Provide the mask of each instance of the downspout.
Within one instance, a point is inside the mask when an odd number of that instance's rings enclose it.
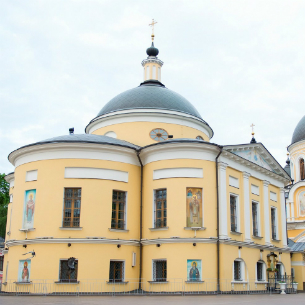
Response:
[[[142,288],[142,284],[141,282],[142,276],[142,269],[143,261],[142,257],[143,252],[142,239],[142,225],[143,199],[143,164],[139,155],[141,151],[137,151],[137,155],[139,162],[141,166],[141,171],[140,194],[140,239],[139,243],[140,247],[139,270],[139,290],[143,289]]]
[[[219,191],[218,172],[218,159],[222,152],[223,152],[223,148],[221,145],[220,150],[215,160],[216,168],[216,189],[217,207],[217,293],[220,293],[220,248],[219,235],[220,237],[219,230]]]

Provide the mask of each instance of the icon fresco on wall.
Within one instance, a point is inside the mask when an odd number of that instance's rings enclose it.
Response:
[[[186,226],[189,227],[202,227],[202,189],[200,188],[187,188],[186,193],[186,222]]]
[[[36,189],[32,189],[34,190],[29,190],[25,191],[24,209],[23,218],[23,229],[28,229],[33,228],[34,220],[35,205],[36,197]]]
[[[202,268],[201,264],[201,260],[189,260],[188,258],[187,263],[187,280],[190,281],[201,281],[201,276],[202,272],[201,268]]]
[[[26,282],[30,281],[30,274],[31,264],[31,260],[21,260],[19,261],[18,276],[18,281],[21,282]]]
[[[300,216],[305,216],[305,191],[302,191],[299,195],[299,203],[300,211],[299,209],[300,213]]]

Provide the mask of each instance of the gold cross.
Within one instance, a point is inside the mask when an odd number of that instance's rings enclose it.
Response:
[[[157,22],[154,21],[154,19],[152,19],[152,23],[148,25],[152,27],[152,35],[151,36],[153,41],[154,39],[154,26]]]
[[[252,123],[250,126],[252,129],[252,135],[254,135],[254,126],[256,126]]]

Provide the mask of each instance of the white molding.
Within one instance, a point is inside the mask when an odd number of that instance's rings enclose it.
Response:
[[[228,237],[228,225],[227,220],[228,216],[227,211],[227,191],[226,172],[227,164],[219,161],[218,166],[218,175],[219,179],[218,184],[219,208],[219,226],[220,224],[219,230],[220,228],[219,237],[221,239],[227,239]]]
[[[281,217],[282,241],[284,247],[287,247],[287,238],[286,221],[287,221],[286,214],[285,197],[285,192],[284,188],[281,188],[280,191],[280,201]]]
[[[33,145],[21,148],[13,152],[9,156],[9,161],[16,167],[26,163],[44,160],[61,159],[83,159],[104,160],[125,163],[140,166],[139,161],[134,150],[132,149],[114,145],[87,143],[45,143],[47,144]]]
[[[26,177],[25,181],[28,182],[33,181],[37,181],[38,174],[38,170],[31,170],[26,172]]]
[[[251,185],[251,193],[255,195],[258,195],[259,197],[260,191],[259,186],[252,184]]]
[[[65,170],[65,175],[64,177],[68,179],[70,178],[77,179],[96,179],[111,180],[115,181],[128,182],[128,172],[116,170],[101,168],[78,167],[77,167],[66,167]]]
[[[7,182],[10,184],[10,188],[14,187],[14,182],[15,178],[14,177],[14,173],[13,173],[6,175],[4,178],[6,181]]]
[[[239,188],[239,179],[235,177],[231,176],[229,176],[229,186],[236,187],[234,188]]]
[[[242,172],[248,172],[251,176],[260,180],[269,180],[272,185],[279,187],[284,187],[289,181],[289,179],[287,179],[256,164],[249,161],[235,154],[228,151],[223,151],[225,152],[220,155],[219,160],[228,164],[228,166]]]
[[[299,188],[304,187],[305,185],[305,181],[301,181],[296,183],[291,187],[291,189],[289,191],[289,196],[287,200],[287,202],[293,202],[294,200],[294,194],[298,189]]]
[[[201,168],[194,168],[182,167],[180,168],[167,168],[155,170],[153,172],[153,180],[163,179],[172,178],[203,178],[203,169]]]
[[[243,176],[244,194],[244,223],[245,237],[245,241],[251,241],[251,237],[250,226],[251,222],[250,213],[250,199],[249,180],[250,174],[247,172],[243,172]]]
[[[141,150],[140,156],[144,166],[149,163],[163,160],[182,159],[188,159],[214,161],[220,149],[216,146],[202,142],[188,143],[178,143],[176,142],[172,143],[168,142],[163,144],[149,146]]]
[[[91,134],[95,131],[101,128],[109,126],[114,125],[125,123],[138,122],[147,122],[164,123],[185,126],[196,129],[204,133],[209,139],[213,137],[213,132],[209,125],[200,119],[192,115],[181,112],[168,110],[164,109],[131,109],[125,110],[117,111],[100,116],[91,121],[86,127],[85,132]]]
[[[270,227],[270,218],[269,199],[269,189],[268,187],[270,183],[268,183],[270,182],[265,180],[264,182],[263,180],[263,197],[264,215],[264,222],[265,230],[264,234],[266,246],[271,244]]]
[[[303,261],[291,261],[291,266],[304,266],[305,268],[305,262]]]
[[[270,191],[270,200],[274,201],[275,202],[279,201],[277,199],[277,193]]]

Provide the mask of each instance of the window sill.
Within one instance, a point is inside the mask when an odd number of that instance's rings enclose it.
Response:
[[[256,236],[252,235],[252,238],[256,239],[260,239],[260,240],[264,238],[260,236]]]
[[[108,281],[105,283],[109,284],[120,285],[129,283],[129,281],[114,282]]]
[[[70,282],[66,281],[68,282],[64,281],[56,281],[53,283],[58,284],[78,284],[81,282],[79,281],[72,281]]]
[[[129,230],[125,229],[115,229],[109,228],[108,230],[112,232],[129,232]]]
[[[20,282],[18,281],[13,283],[20,285],[18,284],[24,285],[28,285],[33,283],[30,281],[24,282]]]
[[[184,227],[184,230],[191,230],[195,231],[202,230],[206,230],[206,227]]]
[[[30,231],[34,231],[37,229],[35,228],[30,228],[26,229],[19,229],[19,231],[26,232]]]
[[[230,231],[231,234],[236,235],[242,235],[244,233],[238,232]]]
[[[153,284],[166,284],[170,282],[166,281],[148,281],[148,283]]]
[[[159,228],[149,228],[150,231],[154,231],[167,230],[170,228],[168,227],[161,227]]]
[[[81,230],[84,228],[80,227],[59,227],[60,230]]]
[[[264,280],[262,281],[255,281],[255,284],[268,284],[269,282]]]
[[[203,281],[197,281],[193,280],[195,281],[185,281],[186,284],[198,284],[199,283],[200,284],[205,282]]]
[[[282,240],[272,239],[273,242],[280,242]]]
[[[248,284],[248,281],[245,281],[242,280],[238,281],[231,281],[231,284]]]

